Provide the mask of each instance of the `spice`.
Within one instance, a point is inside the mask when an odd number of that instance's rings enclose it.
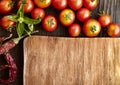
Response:
[[[0,46],[0,54],[2,54],[8,51],[17,45],[15,43],[13,40],[9,40],[9,41]]]
[[[7,61],[8,65],[4,65],[0,66],[0,70],[2,70],[6,68],[9,68],[9,78],[6,80],[0,78],[0,83],[10,83],[14,81],[17,75],[17,67],[15,62],[14,61],[14,60],[10,54],[11,53],[6,52],[8,53],[3,54],[5,55],[5,60]]]

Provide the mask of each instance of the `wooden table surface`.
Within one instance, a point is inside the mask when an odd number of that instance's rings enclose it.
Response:
[[[116,22],[120,24],[120,0],[99,0],[99,4],[97,8],[93,11],[93,16],[91,17],[97,18],[98,16],[98,14],[97,13],[102,10],[106,11],[104,12],[110,14],[112,16],[113,22]],[[17,64],[18,68],[18,75],[16,81],[8,85],[23,85],[23,40],[21,40],[21,41],[15,48],[11,50],[12,55],[14,58]],[[36,26],[36,29],[40,29],[40,32],[35,35],[39,35],[56,36],[68,37],[69,36],[67,32],[67,29],[64,29],[66,28],[60,25],[59,23],[58,28],[55,32],[50,33],[46,32],[45,31],[41,29],[41,25],[40,24]],[[52,14],[57,17],[59,12],[59,11],[56,10],[55,12],[55,9],[51,6],[47,9],[45,9],[47,14]],[[9,33],[4,30],[0,29],[0,36],[7,35],[9,35],[7,34]],[[102,33],[100,34],[104,36],[104,34]],[[1,85],[6,85],[4,84],[0,84]],[[1,59],[0,62],[2,62]],[[18,0],[14,0],[16,1]]]
[[[24,85],[120,85],[120,39],[116,38],[67,38],[59,37],[35,36],[31,36],[33,37],[29,37],[24,40]]]

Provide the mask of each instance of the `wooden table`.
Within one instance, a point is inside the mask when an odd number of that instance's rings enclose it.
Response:
[[[99,4],[97,8],[93,11],[93,16],[91,17],[97,18],[98,16],[98,12],[102,10],[106,11],[104,12],[110,14],[112,16],[113,20],[113,22],[116,22],[120,24],[120,15],[119,17],[120,13],[120,0],[99,0]],[[8,85],[23,85],[23,40],[21,40],[21,41],[15,48],[11,50],[11,52],[13,56],[14,57],[18,67],[18,75],[16,81]],[[39,31],[41,32],[37,33],[37,35],[41,35],[54,36],[60,36],[67,37],[69,36],[67,32],[67,29],[63,29],[66,27],[64,27],[59,24],[58,26],[59,26],[57,30],[54,32],[50,33],[46,32],[43,30],[42,30],[40,25],[37,25],[36,28],[41,30]],[[48,9],[46,9],[47,14],[50,14],[51,13],[55,15],[56,16],[58,16],[59,11],[56,10],[57,11],[53,11],[55,10],[51,5]],[[2,36],[8,34],[5,30],[0,29],[0,36]],[[4,84],[0,84],[1,85],[6,85]],[[101,35],[103,35],[102,32]]]

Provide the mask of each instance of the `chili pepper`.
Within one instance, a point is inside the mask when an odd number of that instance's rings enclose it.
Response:
[[[21,38],[15,38],[13,39],[12,39],[8,41],[0,46],[0,55],[3,54],[11,49],[17,45]]]
[[[11,66],[7,65],[1,65],[0,67],[0,71],[9,67]]]
[[[0,83],[10,83],[14,81],[17,75],[17,67],[14,61],[14,60],[10,54],[11,53],[6,52],[8,53],[3,54],[5,55],[6,62],[7,60],[8,65],[4,65],[0,66],[0,70],[2,70],[6,68],[9,68],[9,78],[6,80],[0,78]]]
[[[0,54],[3,54],[11,49],[16,46],[15,42],[13,40],[9,40],[9,41],[0,46]]]

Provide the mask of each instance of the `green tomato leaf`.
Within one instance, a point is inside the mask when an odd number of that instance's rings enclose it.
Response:
[[[18,16],[14,15],[9,15],[5,17],[7,17],[7,18],[15,22],[19,21],[17,20]]]
[[[18,23],[17,26],[17,33],[20,38],[23,34],[25,29],[25,27],[23,23],[22,23]]]
[[[17,13],[17,16],[20,17],[24,17],[24,5],[25,4],[21,3],[20,7]]]
[[[31,19],[27,17],[24,17],[24,21],[22,21],[26,24],[34,24],[32,25],[40,23],[41,19],[38,19],[34,20],[36,19]]]
[[[24,14],[24,6],[26,2],[26,0],[21,0],[21,4],[19,9],[18,10],[16,15],[8,15],[7,18],[15,22],[16,22],[16,30],[19,37],[20,38],[24,37],[22,36],[31,35],[33,32],[34,34],[34,24],[37,24],[41,22],[41,19],[36,19],[36,20],[28,18],[30,17],[25,17]]]
[[[35,31],[31,31],[30,29],[25,29],[24,34],[25,35],[29,35],[29,36]]]
[[[32,24],[28,24],[28,27],[31,32],[35,31],[34,30],[34,25]]]

